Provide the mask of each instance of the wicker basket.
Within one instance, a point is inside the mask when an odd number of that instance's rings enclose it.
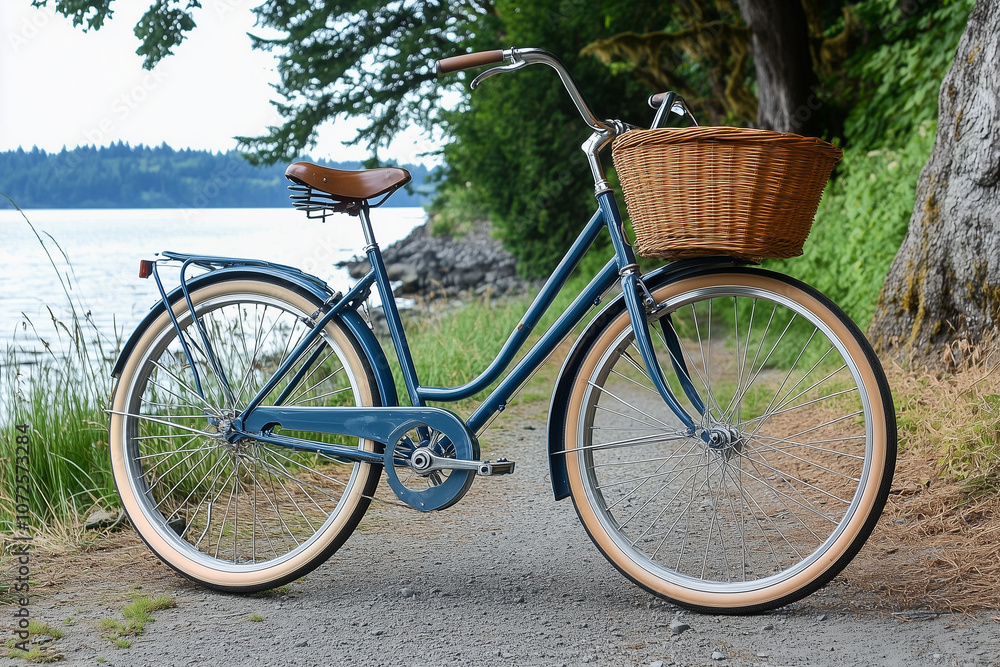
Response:
[[[695,127],[680,129],[635,130],[622,135],[613,143],[613,156],[636,237],[635,250],[640,256],[676,259],[695,256],[726,255],[753,261],[769,258],[785,258],[800,255],[829,175],[843,151],[817,138],[760,130],[723,127]]]

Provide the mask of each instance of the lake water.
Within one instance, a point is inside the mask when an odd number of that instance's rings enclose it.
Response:
[[[37,338],[26,325],[29,319],[43,338],[53,339],[55,329],[48,308],[61,320],[70,313],[65,286],[81,315],[89,311],[102,337],[114,340],[116,332],[127,336],[159,297],[154,280],[138,278],[139,260],[155,258],[155,252],[168,251],[260,259],[291,265],[323,278],[335,289],[345,290],[353,283],[345,269],[335,268],[334,263],[359,255],[365,243],[358,219],[344,214],[332,215],[324,224],[291,209],[112,210],[26,210],[30,226],[17,211],[0,210],[0,353],[12,343],[17,349],[38,349]],[[423,208],[381,208],[372,212],[376,238],[382,248],[403,237],[426,219]],[[176,272],[160,271],[166,289],[176,285]],[[34,226],[44,243],[40,242],[30,227]],[[54,260],[55,269],[46,254],[46,247]]]

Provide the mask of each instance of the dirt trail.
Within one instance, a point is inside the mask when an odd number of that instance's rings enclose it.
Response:
[[[514,476],[478,480],[466,499],[448,511],[424,515],[386,502],[375,502],[357,532],[330,561],[280,594],[254,597],[230,596],[200,589],[167,569],[129,532],[117,535],[102,548],[47,564],[38,576],[45,595],[33,599],[31,613],[66,633],[52,644],[69,665],[456,665],[901,665],[1000,666],[1000,627],[996,612],[964,615],[900,608],[852,579],[858,568],[878,572],[877,548],[866,547],[857,561],[826,588],[803,601],[765,615],[732,618],[695,615],[663,602],[630,584],[592,546],[569,501],[553,502],[545,457],[545,402],[534,402],[504,415],[485,437],[485,457],[507,456],[518,463]],[[101,637],[100,620],[114,617],[137,594],[173,596],[178,606],[154,613],[155,621],[125,650]],[[676,618],[691,628],[676,635],[669,626]],[[902,575],[885,564],[885,581]],[[390,500],[388,485],[382,482],[378,496]],[[0,658],[1,664],[25,664],[20,660]]]

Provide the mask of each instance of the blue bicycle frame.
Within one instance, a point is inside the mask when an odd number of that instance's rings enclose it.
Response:
[[[320,452],[347,460],[381,462],[384,456],[344,446],[270,434],[277,425],[287,430],[340,434],[387,442],[403,423],[417,422],[448,431],[450,437],[473,441],[584,317],[618,281],[636,333],[636,342],[649,375],[669,409],[694,433],[695,421],[680,405],[665,381],[656,359],[646,321],[647,309],[653,306],[640,279],[634,253],[622,234],[622,219],[611,191],[598,194],[599,207],[548,279],[492,363],[478,377],[462,386],[447,388],[420,385],[381,253],[366,208],[359,216],[367,243],[365,250],[372,268],[350,291],[327,300],[327,312],[315,315],[312,330],[234,420],[232,437],[250,437],[273,444]],[[260,404],[288,374],[327,324],[346,310],[358,310],[374,287],[379,295],[411,405],[361,408],[282,406],[283,402],[310,367],[308,360],[271,405]],[[428,402],[455,402],[475,395],[500,378],[521,349],[556,296],[604,228],[609,232],[615,254],[465,422],[449,411],[427,406]],[[191,264],[212,268],[250,266],[279,277],[293,275],[323,285],[322,281],[290,267],[254,260],[164,253],[170,259],[182,261],[180,290],[193,313],[185,272]],[[212,347],[205,331],[200,331],[201,343],[214,372],[227,384],[223,368],[213,361]],[[164,305],[169,299],[154,268]],[[187,344],[183,344],[193,370],[197,368]],[[683,385],[688,384],[686,371],[677,373]],[[694,394],[693,388],[683,386],[686,394]],[[179,328],[170,308],[165,309]],[[376,351],[364,349],[370,357]],[[195,370],[196,389],[200,388]]]
[[[598,159],[599,151],[628,128],[617,121],[597,122],[559,62],[543,51],[523,50],[514,54],[522,63],[539,62],[556,68],[594,133],[583,146],[593,172],[598,209],[550,276],[496,357],[478,377],[462,386],[447,388],[420,385],[379,246],[375,240],[366,201],[357,212],[366,240],[365,252],[372,268],[347,294],[330,296],[310,319],[311,331],[232,421],[225,435],[233,441],[251,439],[287,447],[322,453],[343,460],[394,464],[393,443],[413,427],[441,431],[456,446],[457,459],[473,463],[479,452],[477,437],[565,338],[618,281],[635,336],[635,342],[651,382],[667,406],[692,435],[698,431],[697,421],[683,408],[669,388],[654,351],[646,317],[658,307],[641,278],[635,255],[624,235],[622,217]],[[375,287],[378,292],[411,406],[386,405],[382,407],[303,407],[282,405],[319,356],[318,351],[305,361],[278,397],[265,406],[262,402],[282,382],[330,322],[360,308]],[[426,405],[430,402],[454,402],[478,394],[502,376],[578,265],[604,228],[609,232],[615,255],[465,421],[449,411]],[[323,281],[290,267],[259,261],[165,253],[169,259],[181,261],[180,289],[190,312],[195,312],[184,271],[193,263],[208,269],[252,267],[255,272],[307,283],[318,294],[329,294]],[[387,446],[385,454],[273,433],[276,428],[295,431],[336,434],[373,440]],[[704,413],[704,405],[692,385],[674,334],[668,328],[662,332],[678,381],[696,412]],[[216,362],[210,341],[198,317],[192,319],[206,359],[227,392],[230,384],[221,365]],[[154,265],[151,269],[194,374],[196,390],[202,393],[197,369]],[[377,341],[370,334],[359,339],[369,360],[386,358]],[[463,490],[432,500],[430,509],[438,509],[458,499],[471,482],[466,480]],[[428,510],[422,501],[410,504]]]
[[[423,386],[419,382],[380,250],[375,242],[367,213],[360,216],[367,240],[366,253],[372,269],[316,322],[312,334],[304,339],[286,362],[248,404],[235,426],[256,434],[277,423],[289,429],[371,437],[371,432],[355,433],[349,423],[356,419],[341,408],[260,406],[260,402],[281,380],[327,323],[346,307],[357,308],[374,284],[382,302],[390,334],[412,407],[425,407],[428,401],[451,402],[467,398],[482,391],[500,377],[522,347],[553,300],[603,229],[609,230],[616,254],[465,422],[472,432],[480,433],[495,414],[503,411],[510,399],[618,279],[637,335],[637,344],[651,378],[666,403],[692,433],[696,423],[680,405],[667,385],[656,359],[645,320],[646,312],[635,256],[622,235],[622,220],[611,192],[597,196],[600,207],[544,285],[495,359],[477,378],[462,386],[450,388]],[[357,455],[356,449],[337,453],[350,458]],[[413,415],[427,415],[427,410],[414,410]]]

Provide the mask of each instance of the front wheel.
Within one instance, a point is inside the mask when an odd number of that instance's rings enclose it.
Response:
[[[895,459],[896,431],[889,388],[877,359],[858,328],[829,300],[800,282],[758,269],[734,269],[700,274],[656,287],[651,292],[661,307],[649,319],[650,332],[669,385],[699,427],[690,435],[661,399],[646,374],[626,311],[602,320],[581,360],[569,399],[566,422],[566,464],[574,506],[593,541],[619,570],[642,587],[684,606],[713,613],[749,613],[774,608],[805,596],[831,580],[856,554],[874,528],[889,491]]]
[[[110,441],[113,475],[125,509],[138,533],[162,560],[184,575],[208,587],[233,592],[249,592],[271,588],[299,577],[323,562],[347,539],[365,512],[378,481],[380,465],[345,462],[323,455],[298,451],[256,440],[231,437],[230,423],[312,330],[310,317],[322,304],[316,297],[280,279],[222,277],[191,291],[192,313],[183,297],[172,305],[181,335],[165,311],[145,329],[123,367],[113,396]],[[366,356],[354,335],[337,319],[323,329],[264,400],[263,405],[318,406],[378,406],[379,396]],[[375,452],[376,442],[343,436],[289,433]]]

